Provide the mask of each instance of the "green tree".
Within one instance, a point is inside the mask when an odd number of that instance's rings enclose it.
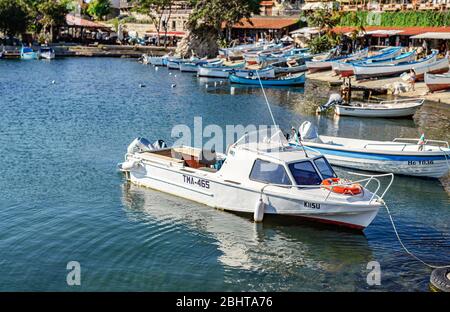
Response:
[[[71,1],[69,0],[45,0],[38,3],[36,7],[37,9],[38,23],[42,26],[42,30],[45,32],[49,31],[51,42],[54,38],[54,28],[65,24],[65,16],[69,13]]]
[[[0,0],[0,31],[8,35],[14,35],[19,34],[25,32],[28,26],[30,21],[28,9],[24,2],[20,0]]]
[[[165,36],[164,47],[167,43],[167,33],[169,25],[169,22],[171,18],[172,10],[175,0],[134,0],[134,10],[137,12],[148,16],[151,22],[155,28],[157,33],[158,43],[160,42],[160,36],[161,30],[164,30]]]
[[[102,19],[111,12],[111,4],[110,0],[92,0],[89,4],[87,9],[87,13],[91,16],[98,20]]]
[[[319,36],[313,39],[309,44],[311,48],[314,53],[319,53],[327,50],[338,43],[340,38],[332,29],[339,24],[342,14],[338,11],[334,9],[335,7],[330,8],[323,6],[323,7],[315,11],[311,14],[307,16],[308,26],[316,27],[320,30]]]
[[[245,18],[248,20],[253,14],[260,14],[260,0],[191,0],[191,4],[193,5],[194,9],[189,19],[189,28],[194,29],[205,27],[215,30],[218,35],[222,32],[222,28],[230,29],[234,24],[239,23]]]

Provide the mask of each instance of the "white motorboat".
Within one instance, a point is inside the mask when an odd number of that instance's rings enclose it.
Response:
[[[50,47],[41,47],[39,51],[39,57],[43,59],[49,59],[47,60],[54,59],[56,55],[54,49]]]
[[[391,185],[390,183],[379,196],[380,187],[373,193],[367,189],[369,182],[380,183],[377,176],[370,176],[354,182],[339,180],[336,174],[323,155],[314,156],[289,145],[280,129],[269,133],[265,131],[248,133],[229,147],[227,154],[222,154],[186,146],[154,148],[148,141],[141,138],[135,139],[128,147],[124,162],[119,165],[119,170],[125,172],[127,179],[135,184],[148,187],[182,197],[217,208],[230,211],[253,214],[255,221],[262,221],[266,214],[300,217],[362,230],[370,224],[383,204],[383,197]]]
[[[323,154],[331,164],[344,167],[363,170],[381,172],[391,172],[397,174],[435,178],[439,178],[445,176],[449,173],[450,163],[450,150],[448,142],[435,140],[427,140],[404,138],[396,138],[391,141],[377,141],[318,135],[316,128],[312,126],[310,122],[304,122],[299,128],[301,143],[308,149],[310,148]],[[300,144],[294,141],[290,141],[291,144],[296,146]]]
[[[244,61],[242,62],[238,62],[234,64],[231,66],[226,66],[222,65],[220,66],[216,66],[200,65],[198,68],[197,75],[200,77],[222,78],[228,78],[230,74],[231,73],[235,71],[235,69],[243,68],[245,66],[245,62]]]
[[[424,98],[410,99],[399,99],[375,102],[366,102],[352,101],[349,103],[345,103],[339,94],[331,94],[328,102],[317,109],[318,113],[325,111],[333,106],[336,114],[339,115],[361,117],[378,117],[383,118],[404,117],[413,116],[418,109],[424,104]]]
[[[430,74],[426,73],[425,76],[425,83],[431,92],[443,90],[450,90],[450,71],[449,73],[443,74]]]

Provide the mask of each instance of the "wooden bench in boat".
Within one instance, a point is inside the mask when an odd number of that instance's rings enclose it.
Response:
[[[153,151],[144,152],[139,154],[141,158],[149,161],[162,160],[166,162],[174,163],[183,166],[195,169],[211,172],[216,172],[217,170],[209,166],[214,164],[216,160],[215,153],[212,153],[206,156],[206,152],[200,149],[191,147],[176,147],[174,148],[170,148]],[[202,159],[206,157],[209,158]]]

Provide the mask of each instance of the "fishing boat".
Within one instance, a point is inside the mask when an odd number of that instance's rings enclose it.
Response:
[[[342,60],[332,62],[332,69],[337,75],[341,75],[341,77],[348,77],[354,75],[353,64],[356,62],[366,63],[365,64],[376,62],[380,62],[392,60],[401,54],[401,47],[390,47],[381,50],[376,54],[362,59],[358,61],[340,61]]]
[[[449,73],[443,74],[432,74],[426,73],[425,76],[425,83],[431,92],[443,90],[450,90],[450,71]]]
[[[385,101],[371,102],[366,102],[352,101],[349,103],[344,102],[342,98],[339,94],[331,94],[328,102],[317,109],[318,113],[323,112],[333,107],[335,111],[336,115],[360,117],[370,117],[389,118],[408,117],[413,116],[418,109],[422,106],[425,100],[423,98],[411,99],[398,99]]]
[[[291,58],[286,61],[278,62],[271,64],[275,71],[275,74],[279,74],[296,73],[303,72],[307,70],[307,68],[305,64],[305,60],[301,58]]]
[[[305,63],[310,73],[312,73],[320,71],[328,70],[332,68],[332,63],[336,61],[342,61],[346,60],[347,61],[356,60],[367,57],[368,53],[368,48],[359,51],[353,54],[344,56],[340,56],[332,58],[326,58],[326,59],[306,61]]]
[[[181,72],[193,72],[197,73],[198,71],[199,66],[205,66],[207,67],[212,66],[210,67],[220,66],[223,62],[223,60],[214,59],[212,60],[203,60],[192,62],[182,62],[179,64],[179,68]]]
[[[383,204],[383,198],[389,188],[390,184],[381,192],[378,187],[374,193],[367,189],[369,182],[379,183],[378,176],[369,176],[354,182],[340,180],[323,155],[313,155],[289,145],[281,131],[270,131],[266,130],[248,133],[229,147],[226,154],[188,146],[175,146],[157,149],[145,139],[137,138],[129,146],[125,155],[125,161],[118,165],[119,170],[125,173],[127,180],[134,184],[151,188],[195,201],[216,208],[234,212],[253,214],[254,221],[263,221],[265,215],[280,215],[295,218],[302,218],[361,230],[367,227],[377,215],[379,209]]]
[[[262,78],[275,78],[275,69],[272,67],[265,67],[267,68],[259,69],[235,69],[230,72],[230,76],[232,75],[238,77],[245,78],[249,78],[256,77],[258,71],[259,76]]]
[[[54,59],[56,55],[54,49],[50,47],[41,47],[39,51],[39,57],[43,59]]]
[[[356,80],[367,79],[381,77],[397,76],[414,68],[431,64],[436,62],[438,51],[434,50],[431,54],[417,61],[406,62],[397,64],[388,64],[373,66],[366,66],[362,64],[353,64],[354,71]]]
[[[245,67],[245,61],[241,61],[243,62],[237,62],[230,66],[226,66],[222,64],[221,66],[214,66],[200,65],[198,68],[197,75],[200,77],[221,78],[228,78],[231,72],[232,72],[236,69]]]
[[[149,64],[156,66],[167,66],[169,55],[167,54],[163,56],[150,56],[148,59]]]
[[[416,81],[423,81],[426,73],[431,74],[442,74],[446,73],[449,69],[449,62],[448,58],[442,58],[433,63],[428,63],[421,65],[412,67],[415,72],[416,77]]]
[[[379,172],[391,172],[397,174],[423,177],[436,178],[444,177],[449,173],[450,149],[448,143],[444,141],[419,139],[401,138],[396,138],[391,141],[379,141],[355,139],[339,137],[318,135],[316,128],[312,126],[310,122],[306,121],[299,128],[301,144],[306,147],[323,154],[331,164],[338,166],[356,169]],[[292,145],[299,146],[299,142],[290,141]]]
[[[32,48],[28,47],[22,47],[20,51],[20,55],[21,59],[26,60],[31,60],[38,59],[38,54]]]
[[[275,86],[295,86],[304,85],[305,81],[305,73],[296,73],[298,74],[288,75],[272,78],[266,78],[262,77],[259,80],[257,76],[249,77],[241,77],[231,74],[229,77],[230,82],[239,84],[252,85]]]

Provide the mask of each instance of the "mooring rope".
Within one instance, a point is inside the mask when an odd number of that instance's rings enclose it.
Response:
[[[384,205],[386,209],[396,236],[400,244],[407,254],[408,254],[426,266],[435,269],[450,268],[450,265],[439,266],[430,264],[424,261],[407,249],[407,248],[403,243],[398,232],[388,206],[387,206],[385,202]]]

